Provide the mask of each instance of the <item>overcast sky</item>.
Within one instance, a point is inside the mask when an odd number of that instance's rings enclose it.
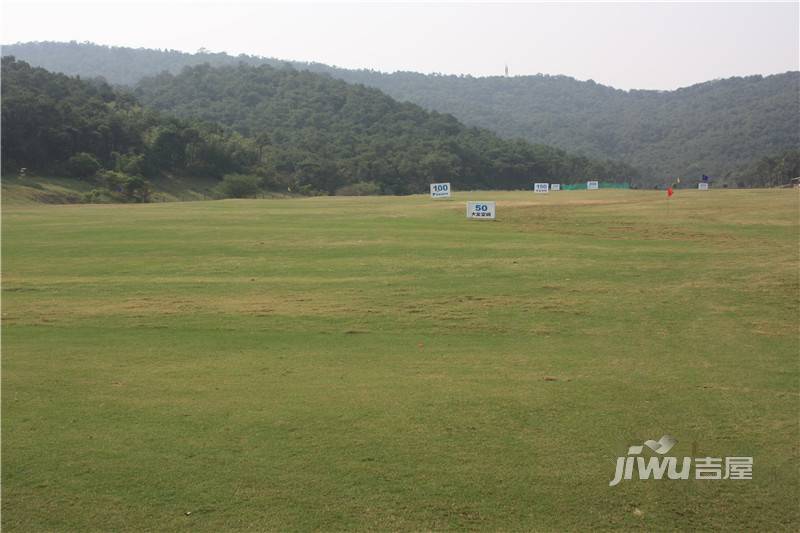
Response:
[[[741,75],[777,73],[799,69],[800,13],[799,2],[693,3],[307,3],[148,1],[47,2],[38,0],[2,1],[2,43],[51,40],[62,41],[73,40],[123,46],[176,49],[193,53],[203,46],[212,51],[254,54],[293,60],[314,61],[350,68],[367,68],[390,72],[397,70],[479,75],[501,75],[507,63],[511,74],[563,74],[620,88],[672,89],[711,79]]]

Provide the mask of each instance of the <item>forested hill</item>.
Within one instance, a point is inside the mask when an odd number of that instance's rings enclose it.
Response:
[[[142,80],[134,92],[146,106],[184,118],[217,123],[257,141],[264,160],[264,171],[272,175],[294,173],[314,183],[317,188],[328,191],[345,183],[378,182],[383,191],[395,193],[422,192],[432,180],[451,181],[461,188],[528,188],[536,177],[568,183],[580,181],[589,176],[611,181],[633,181],[639,177],[636,170],[623,164],[578,157],[550,147],[502,139],[487,130],[466,127],[450,115],[427,111],[414,104],[398,102],[376,89],[350,84],[322,75],[289,67],[275,68],[265,65],[254,67],[242,64],[228,67],[199,66],[186,68],[178,75],[166,73]]]
[[[286,68],[237,66],[213,68],[207,65],[187,68],[179,75],[164,74],[143,81],[135,93],[113,88],[101,80],[87,80],[49,72],[8,56],[2,60],[2,170],[8,178],[24,167],[29,174],[67,176],[99,187],[102,198],[147,200],[147,181],[173,176],[229,182],[255,193],[254,189],[327,195],[345,190],[358,193],[422,193],[431,181],[449,180],[458,188],[529,188],[535,177],[567,183],[593,177],[606,180],[631,181],[637,173],[624,165],[572,156],[554,148],[504,140],[489,131],[463,126],[453,116],[429,112],[411,103],[399,103],[375,89],[353,85],[318,74]]]
[[[351,72],[344,78],[378,87],[394,97],[453,114],[466,123],[488,128],[502,135],[571,149],[585,154],[620,159],[637,167],[647,176],[662,178],[671,176],[698,177],[703,174],[722,176],[734,171],[755,158],[798,147],[800,140],[797,121],[800,116],[800,72],[765,77],[757,76],[712,81],[673,91],[622,91],[590,82],[580,82],[564,76],[541,76],[474,78],[450,76],[428,76],[412,73],[378,74],[370,72]]]
[[[107,46],[90,43],[73,42],[33,42],[2,45],[2,55],[11,56],[48,70],[74,76],[93,78],[101,77],[111,84],[133,86],[143,78],[151,76],[167,71],[177,74],[185,67],[206,64],[213,66],[236,65],[241,62],[251,65],[260,65],[265,64],[275,67],[290,65],[299,70],[323,71],[327,72],[337,70],[322,64],[289,62],[276,59],[245,55],[234,56],[224,53],[217,53],[202,51],[193,54],[172,50],[164,50]]]
[[[712,81],[673,91],[621,91],[589,81],[583,82],[564,76],[536,76],[475,78],[468,76],[447,76],[346,70],[315,63],[291,63],[296,68],[326,73],[336,78],[375,87],[397,99],[453,115],[465,124],[488,128],[507,138],[517,137],[596,157],[622,160],[642,170],[646,178],[658,181],[677,176],[687,177],[736,175],[762,157],[775,155],[800,145],[797,117],[800,113],[800,72],[763,77],[757,76]],[[3,47],[3,52],[52,70],[91,77],[102,76],[112,83],[133,85],[141,78],[167,70],[177,74],[184,66],[200,64],[229,65],[240,63],[279,66],[286,63],[277,59],[219,53],[186,54],[181,52],[109,47],[85,43],[25,43]]]
[[[2,58],[2,169],[4,179],[25,176],[27,185],[36,185],[36,177],[47,176],[72,179],[79,188],[95,187],[96,199],[128,201],[148,201],[150,186],[149,181],[169,174],[196,178],[221,179],[225,174],[247,171],[258,164],[256,143],[235,133],[226,133],[215,124],[181,120],[144,108],[132,94],[115,89],[100,80],[86,80],[50,72],[7,56]]]

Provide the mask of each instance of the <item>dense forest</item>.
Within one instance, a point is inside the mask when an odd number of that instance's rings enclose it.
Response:
[[[731,174],[728,183],[740,187],[748,187],[752,186],[765,187],[784,186],[800,175],[800,147],[772,156],[766,156],[755,160]]]
[[[712,81],[673,91],[622,91],[590,82],[580,82],[564,76],[537,76],[474,78],[450,76],[428,76],[412,73],[381,75],[365,72],[348,75],[349,81],[366,83],[379,88],[396,98],[454,114],[465,123],[489,128],[503,135],[570,149],[589,155],[620,159],[640,169],[644,175],[661,179],[671,176],[697,178],[704,174],[724,176],[735,171],[755,158],[797,147],[800,143],[797,118],[800,114],[800,72],[764,77],[758,76]]]
[[[246,171],[257,162],[257,150],[254,142],[209,123],[181,120],[143,108],[132,94],[115,90],[102,80],[88,80],[52,73],[7,56],[2,58],[2,162],[4,175],[20,172],[70,176],[96,184],[96,200],[148,201],[150,190],[148,179],[172,172],[188,176],[209,176],[221,178],[226,174]]]
[[[331,192],[344,184],[377,182],[383,192],[398,194],[424,191],[430,182],[438,180],[450,181],[460,188],[529,188],[533,178],[571,183],[593,176],[601,180],[630,182],[639,176],[634,169],[622,164],[572,156],[560,150],[524,142],[503,140],[489,131],[466,127],[450,115],[426,111],[414,104],[397,102],[376,89],[350,84],[321,75],[292,68],[252,67],[241,64],[235,67],[211,67],[207,65],[185,68],[178,76],[167,73],[143,80],[137,85],[136,94],[145,105],[183,118],[203,120],[221,124],[242,135],[256,139],[263,159],[260,171],[266,176],[298,175],[319,190]]]
[[[205,65],[185,69],[180,75],[163,74],[143,81],[134,94],[97,79],[89,80],[52,73],[7,56],[2,61],[2,133],[3,173],[26,171],[70,176],[97,184],[97,195],[112,199],[147,201],[148,181],[170,173],[221,180],[221,192],[232,197],[252,194],[259,190],[277,190],[308,194],[424,192],[431,180],[451,180],[456,187],[528,188],[535,177],[569,182],[591,177],[613,181],[629,181],[637,177],[635,170],[624,165],[572,156],[560,150],[519,141],[506,141],[487,131],[466,127],[451,116],[426,111],[415,105],[397,102],[378,91],[292,68],[252,67],[244,66],[215,68]]]
[[[264,64],[275,67],[290,65],[299,70],[309,70],[315,72],[333,72],[337,69],[318,63],[306,63],[282,61],[277,59],[246,55],[232,56],[226,53],[217,53],[201,50],[193,54],[172,50],[164,50],[107,46],[90,43],[73,42],[33,42],[2,45],[2,54],[14,56],[19,59],[53,72],[58,72],[70,75],[79,75],[86,78],[103,78],[113,85],[135,86],[141,79],[167,71],[178,75],[184,67],[205,64],[213,66],[233,66],[243,63],[256,66]]]
[[[375,87],[398,100],[411,102],[428,109],[451,114],[464,123],[492,130],[505,138],[522,138],[530,142],[549,145],[591,157],[623,161],[640,170],[648,183],[659,183],[674,177],[697,178],[704,174],[757,186],[769,180],[762,176],[750,175],[764,157],[779,157],[786,151],[800,147],[800,130],[796,119],[800,114],[800,72],[763,77],[757,76],[716,80],[673,91],[621,91],[589,81],[583,82],[564,76],[485,77],[428,75],[405,72],[387,74],[364,70],[346,70],[315,63],[291,63],[297,69],[323,73],[345,81]],[[3,51],[54,71],[87,76],[102,76],[112,83],[133,86],[142,78],[166,70],[176,74],[189,64],[233,65],[240,64],[281,66],[287,63],[276,59],[201,51],[194,55],[181,52],[111,47],[74,43],[28,43],[6,46]]]

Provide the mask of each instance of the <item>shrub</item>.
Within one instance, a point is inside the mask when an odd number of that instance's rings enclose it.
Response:
[[[83,203],[110,203],[118,201],[118,200],[112,192],[107,189],[103,188],[96,188],[84,194],[82,199]]]
[[[140,176],[129,176],[122,184],[124,198],[128,201],[133,201],[143,203],[149,202],[151,192],[149,182]]]
[[[217,186],[216,191],[219,195],[225,198],[254,198],[261,189],[261,184],[260,179],[256,176],[236,174],[228,174],[223,179],[221,183]]]
[[[73,177],[81,179],[93,177],[100,169],[101,165],[93,155],[83,152],[79,152],[70,157],[67,163],[67,172]]]
[[[96,173],[96,182],[111,191],[119,193],[123,192],[124,183],[131,177],[122,172],[104,170]]]
[[[145,171],[144,156],[137,154],[125,154],[120,157],[119,162],[119,169],[123,172],[130,175],[144,175]]]

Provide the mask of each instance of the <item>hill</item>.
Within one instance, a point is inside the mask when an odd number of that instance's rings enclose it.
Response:
[[[148,180],[159,180],[175,174],[202,180],[208,178],[221,178],[228,173],[245,171],[257,161],[255,144],[237,134],[223,131],[215,124],[181,120],[142,107],[133,95],[113,88],[101,80],[88,80],[52,73],[7,56],[2,58],[2,166],[5,177],[24,176],[69,176],[76,184],[75,191],[84,191],[87,185],[95,186],[95,197],[108,199],[148,201],[151,190]],[[22,179],[24,184],[31,185],[32,181]]]
[[[631,181],[639,175],[634,169],[619,163],[596,161],[570,155],[563,151],[522,141],[507,141],[486,130],[466,127],[450,115],[426,111],[417,105],[397,102],[378,90],[291,68],[253,67],[242,65],[216,68],[207,65],[185,68],[178,76],[167,73],[142,80],[137,86],[136,95],[146,106],[187,119],[196,119],[222,124],[243,135],[256,139],[264,155],[263,172],[270,177],[296,173],[320,190],[331,191],[342,184],[377,182],[383,191],[394,193],[423,192],[431,181],[450,181],[460,188],[530,188],[532,178],[569,183],[582,180],[589,176],[611,181]]]
[[[408,72],[386,73],[340,69],[316,63],[292,63],[295,68],[324,73],[346,81],[375,87],[398,100],[413,102],[425,108],[451,114],[468,125],[490,129],[507,138],[522,138],[530,142],[550,145],[591,157],[620,160],[640,169],[653,183],[677,176],[692,178],[707,174],[717,177],[742,175],[745,169],[754,167],[756,161],[800,146],[797,118],[800,114],[800,72],[716,80],[673,91],[624,91],[563,76],[486,77],[426,75]],[[23,43],[4,47],[3,51],[56,71],[87,76],[102,76],[114,83],[133,85],[142,78],[167,70],[177,74],[184,66],[205,63],[216,65],[246,64],[279,66],[286,63],[273,58],[205,52],[191,54],[175,51],[122,48],[74,43]]]
[[[148,196],[148,183],[172,176],[221,179],[230,196],[255,195],[259,190],[288,191],[310,194],[342,192],[402,194],[425,191],[432,180],[450,180],[458,188],[529,188],[533,177],[569,182],[591,177],[627,182],[638,177],[635,170],[622,164],[591,160],[548,147],[503,140],[490,132],[464,126],[451,116],[427,111],[413,104],[399,103],[375,89],[352,85],[318,74],[286,68],[236,66],[215,68],[206,65],[188,68],[176,77],[167,73],[142,81],[135,94],[110,87],[104,80],[88,80],[52,73],[7,56],[3,58],[2,140],[4,172],[9,175],[22,168],[47,175],[66,175],[100,185],[103,198],[115,192],[144,202]]]
[[[345,78],[378,87],[397,98],[453,114],[468,124],[489,128],[502,135],[571,149],[588,155],[619,159],[639,168],[645,175],[663,179],[671,176],[698,177],[703,174],[723,176],[761,156],[797,147],[800,143],[798,130],[800,74],[796,72],[767,77],[755,76],[712,81],[673,91],[622,91],[591,82],[582,82],[563,76],[539,76],[477,78],[450,76],[429,76],[412,73],[379,74],[370,72],[354,72]]]

